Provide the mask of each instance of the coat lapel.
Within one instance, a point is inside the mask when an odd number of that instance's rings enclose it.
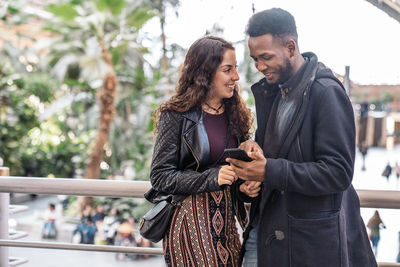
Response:
[[[256,140],[255,140],[262,148],[263,146],[264,136],[267,120],[266,115],[265,117],[267,107],[266,106],[264,102],[265,100],[265,95],[264,91],[268,85],[267,84],[265,80],[265,78],[263,78],[257,83],[252,86],[252,92],[254,96],[255,102],[256,111],[257,127]]]
[[[201,113],[196,110],[195,111],[189,112],[183,115],[185,119],[184,124],[184,128],[183,137],[184,141],[193,155],[197,161],[200,169],[208,164],[209,157],[210,151],[210,147],[208,137],[203,121],[203,117]]]

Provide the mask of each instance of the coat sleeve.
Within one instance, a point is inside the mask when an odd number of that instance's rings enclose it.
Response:
[[[158,191],[175,194],[194,194],[204,192],[209,192],[221,190],[217,180],[219,168],[210,168],[202,172],[198,172],[193,170],[182,170],[178,169],[179,159],[179,155],[181,140],[181,126],[183,118],[180,114],[173,112],[163,112],[160,117],[158,132],[154,149],[150,175],[151,184],[154,189]]]
[[[355,130],[353,110],[349,99],[344,90],[338,86],[332,85],[324,88],[319,98],[314,99],[318,101],[315,107],[312,111],[313,116],[312,131],[313,155],[314,159],[308,162],[297,163],[284,159],[267,159],[266,173],[264,182],[273,188],[280,190],[300,193],[305,195],[314,196],[330,194],[340,192],[346,190],[350,185],[352,180],[354,168],[355,144]]]

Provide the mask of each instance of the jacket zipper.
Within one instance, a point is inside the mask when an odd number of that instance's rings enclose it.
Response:
[[[183,139],[184,141],[189,148],[196,161],[197,165],[195,172],[196,171],[197,171],[199,167],[200,166],[199,161],[197,157],[193,151],[191,147],[188,143],[184,137]]]

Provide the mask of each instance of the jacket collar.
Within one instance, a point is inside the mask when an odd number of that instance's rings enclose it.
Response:
[[[191,109],[184,113],[183,114],[182,116],[194,122],[194,123],[198,123],[201,119],[201,110],[198,106],[191,108]]]
[[[285,157],[289,150],[294,139],[301,127],[308,107],[310,91],[312,83],[314,82],[316,73],[318,69],[318,60],[316,55],[310,52],[302,54],[302,55],[309,60],[302,66],[304,67],[301,71],[301,77],[296,78],[297,82],[290,90],[286,90],[286,96],[281,99],[278,106],[277,114],[281,114],[277,119],[275,129],[279,131],[280,140],[279,150],[274,152],[281,157]]]
[[[282,84],[279,84],[279,86],[281,93],[283,99],[295,88],[300,84],[301,84],[302,79],[304,76],[306,70],[309,63],[309,60],[306,56],[304,62],[298,71],[288,80]]]

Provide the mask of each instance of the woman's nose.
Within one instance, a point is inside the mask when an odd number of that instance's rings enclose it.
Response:
[[[240,78],[238,72],[237,68],[236,70],[235,68],[232,78],[233,81],[238,81]]]

